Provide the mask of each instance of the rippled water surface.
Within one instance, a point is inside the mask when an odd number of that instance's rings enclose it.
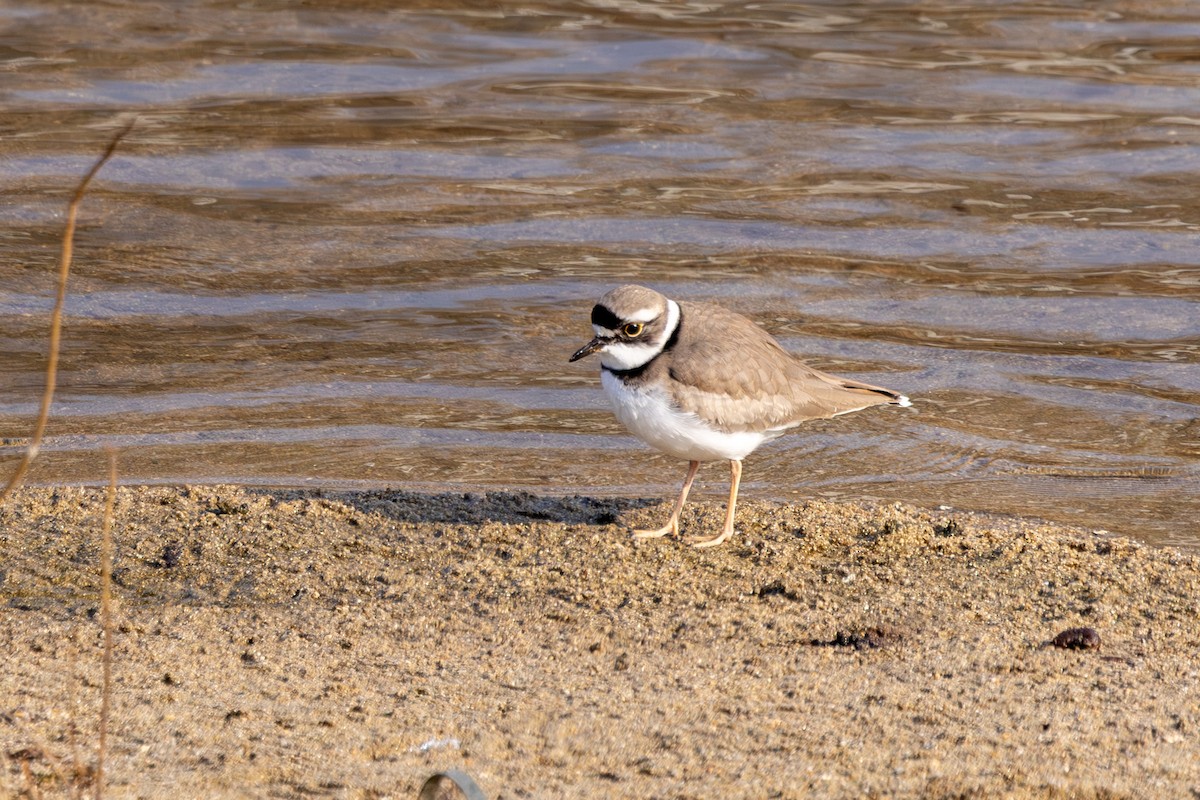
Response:
[[[104,480],[104,445],[117,447],[123,480],[482,488],[661,496],[675,493],[685,465],[647,451],[616,424],[600,391],[595,359],[568,365],[567,356],[591,336],[586,316],[598,295],[618,282],[645,282],[676,298],[716,300],[751,316],[814,365],[911,394],[914,409],[878,409],[805,427],[747,460],[743,498],[867,497],[1032,515],[1200,548],[1200,47],[1200,6],[1190,2],[917,2],[713,3],[605,1],[440,4],[233,2],[11,2],[0,6],[0,408],[1,464],[13,464],[36,414],[65,205],[76,182],[131,113],[139,121],[92,187],[81,212],[57,403],[32,482]],[[727,471],[705,468],[699,495],[723,498]]]

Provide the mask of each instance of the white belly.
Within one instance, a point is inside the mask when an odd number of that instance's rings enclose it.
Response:
[[[694,414],[680,411],[672,406],[664,391],[644,388],[636,389],[627,387],[620,379],[606,371],[601,371],[602,385],[613,406],[616,417],[632,433],[650,446],[675,457],[690,461],[741,460],[772,435],[753,432],[724,433],[711,427]]]

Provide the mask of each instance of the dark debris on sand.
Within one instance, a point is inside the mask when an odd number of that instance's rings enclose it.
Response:
[[[322,492],[198,486],[121,488],[114,527],[117,622],[108,767],[112,796],[273,797],[277,796],[414,797],[422,780],[438,768],[462,766],[495,798],[698,797],[859,798],[1178,798],[1199,791],[1200,565],[1194,556],[1029,521],[883,505],[743,503],[736,537],[721,547],[700,551],[674,539],[634,541],[627,529],[659,524],[669,510],[664,503],[509,493]],[[99,536],[104,492],[91,489],[28,489],[0,510],[0,605],[9,670],[0,671],[0,752],[7,753],[7,786],[18,792],[28,771],[44,796],[68,794],[72,740],[91,753],[100,673]],[[1044,646],[1048,636],[1073,627],[1103,632],[1104,652]],[[710,533],[724,515],[720,505],[698,503],[683,515],[684,535]]]

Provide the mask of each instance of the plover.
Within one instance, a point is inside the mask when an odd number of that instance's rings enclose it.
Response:
[[[826,374],[805,365],[749,318],[708,303],[676,302],[644,286],[626,285],[608,291],[592,309],[591,321],[595,337],[570,357],[571,363],[598,351],[601,358],[601,382],[619,421],[633,434],[655,449],[689,462],[688,472],[667,524],[655,530],[636,530],[633,535],[643,538],[678,535],[680,515],[701,462],[728,459],[731,470],[731,485],[724,528],[718,536],[694,543],[698,547],[715,546],[727,540],[734,533],[734,516],[743,460],[760,445],[809,420],[833,417],[877,405],[910,406],[909,398],[892,390]]]

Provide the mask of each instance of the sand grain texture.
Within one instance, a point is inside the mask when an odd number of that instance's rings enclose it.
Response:
[[[1183,798],[1200,796],[1200,566],[1196,556],[1029,522],[894,506],[744,504],[732,542],[704,552],[671,540],[633,542],[625,528],[662,521],[665,504],[519,494],[423,495],[401,492],[293,492],[234,487],[129,487],[119,490],[114,530],[117,633],[108,797],[413,797],[431,771],[456,766],[471,773],[491,798]],[[99,550],[102,489],[26,489],[0,511],[0,629],[7,668],[0,672],[0,793],[16,797],[34,779],[45,797],[68,795],[74,737],[84,763],[93,760],[100,681]],[[683,530],[706,534],[720,525],[722,507],[701,502],[684,513]],[[1099,649],[1066,650],[1047,645],[1061,630],[1092,627],[1102,639]]]

